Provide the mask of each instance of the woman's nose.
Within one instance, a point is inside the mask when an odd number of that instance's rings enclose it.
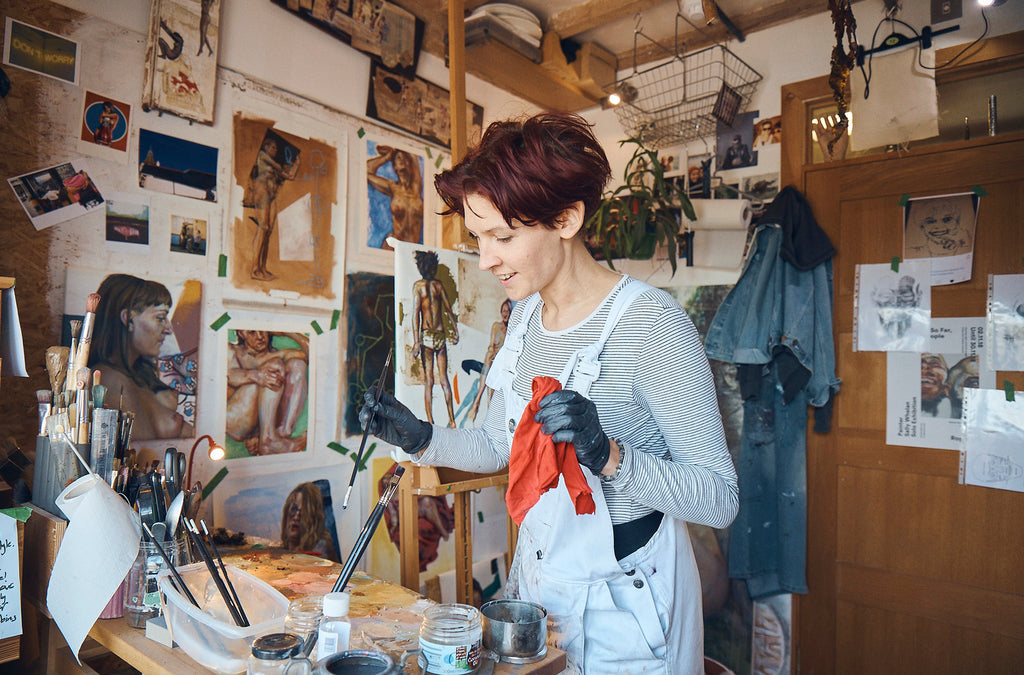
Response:
[[[497,266],[499,259],[493,252],[491,245],[487,243],[482,239],[478,239],[479,261],[478,266],[480,270],[485,271],[489,270]]]

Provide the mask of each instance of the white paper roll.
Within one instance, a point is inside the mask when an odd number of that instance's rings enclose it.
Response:
[[[752,220],[752,214],[750,202],[744,199],[691,199],[697,219],[695,223],[684,218],[684,223],[694,230],[746,230]]]
[[[69,518],[69,525],[64,535],[51,573],[47,594],[47,608],[77,659],[79,650],[87,634],[130,569],[138,553],[141,537],[139,517],[117,493],[96,474],[87,474],[66,487],[55,500],[57,505]]]

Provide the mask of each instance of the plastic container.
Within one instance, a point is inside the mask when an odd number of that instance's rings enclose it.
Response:
[[[474,607],[468,605],[449,603],[432,606],[425,610],[419,634],[419,656],[418,661],[422,672],[437,675],[461,675],[474,672],[480,667],[481,657],[482,629],[480,612]]]
[[[253,641],[259,636],[282,631],[289,603],[285,596],[265,582],[230,565],[226,569],[250,624],[247,628],[236,626],[205,565],[200,562],[177,569],[199,604],[199,608],[192,605],[186,596],[176,590],[172,584],[173,578],[166,569],[159,574],[158,581],[165,617],[173,639],[185,653],[206,668],[222,673],[240,673],[245,672]]]
[[[343,592],[333,592],[325,595],[323,599],[323,617],[319,627],[317,646],[317,661],[322,660],[336,653],[348,650],[351,632],[351,627],[348,617],[350,602],[350,594]]]

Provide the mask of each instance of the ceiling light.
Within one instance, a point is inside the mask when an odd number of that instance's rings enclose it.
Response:
[[[982,7],[988,7],[999,6],[1005,3],[1008,0],[978,0],[978,4]]]

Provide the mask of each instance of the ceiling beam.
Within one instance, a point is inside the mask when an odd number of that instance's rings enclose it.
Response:
[[[585,0],[584,2],[564,10],[550,17],[544,27],[546,31],[552,31],[564,38],[571,37],[616,20],[631,16],[645,9],[662,3],[666,0]]]

